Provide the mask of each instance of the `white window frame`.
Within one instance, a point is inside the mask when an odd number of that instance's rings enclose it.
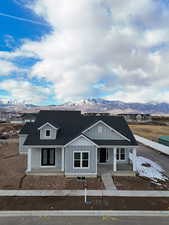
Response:
[[[90,152],[88,151],[73,151],[73,169],[89,169],[90,167]],[[82,157],[83,153],[88,153],[88,167],[82,167]],[[80,153],[80,167],[75,167],[74,164],[75,156],[74,158],[75,154],[76,153]]]
[[[51,130],[52,129],[49,128],[45,129],[45,138],[51,138]],[[46,132],[49,131],[50,131],[50,136],[46,136]]]
[[[54,147],[55,151],[55,164],[53,165],[42,165],[42,147],[41,149],[40,153],[41,151],[40,156],[40,168],[56,168],[56,150]],[[48,148],[48,147],[47,146],[47,148]],[[50,149],[50,148],[49,147],[49,149]]]
[[[126,159],[126,149],[124,148],[117,148],[116,156],[116,160],[119,161],[125,161]],[[121,159],[121,150],[124,149],[124,159]],[[117,156],[119,150],[119,159],[117,159]]]

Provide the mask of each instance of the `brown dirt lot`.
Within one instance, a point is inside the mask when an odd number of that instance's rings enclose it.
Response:
[[[169,134],[169,126],[159,125],[150,125],[146,124],[148,125],[136,124],[138,125],[129,125],[134,134],[136,134],[144,137],[154,141],[157,141],[160,135],[161,136],[165,135],[168,136]]]
[[[113,180],[115,184],[117,189],[120,190],[169,190],[169,181],[162,181],[158,182],[162,185],[158,185],[154,183],[152,183],[152,181],[150,179],[142,177],[137,176],[135,177],[113,177]]]
[[[84,189],[84,183],[83,181],[79,181],[75,178],[66,178],[63,176],[39,176],[25,175],[26,163],[26,155],[19,155],[18,150],[18,143],[15,143],[12,138],[4,141],[6,143],[1,143],[0,146],[0,189],[60,189]],[[87,180],[86,178],[87,188],[90,189],[104,189],[104,185],[100,179],[98,178],[88,178]]]
[[[71,197],[66,196],[62,197],[0,197],[0,210],[169,210],[169,198],[153,197],[109,197],[88,197],[88,200],[92,201],[90,205],[84,203],[84,197]]]
[[[24,125],[16,124],[4,123],[0,123],[0,134],[3,134],[5,132],[9,135],[13,137],[17,137],[19,135],[15,133],[18,132],[23,126]]]

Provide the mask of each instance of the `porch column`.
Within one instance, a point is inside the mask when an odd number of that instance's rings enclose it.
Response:
[[[117,149],[115,147],[113,150],[113,171],[116,172],[117,170],[117,161],[116,157]]]
[[[30,148],[28,149],[27,162],[27,172],[30,172],[31,170],[31,161],[32,149]]]
[[[61,171],[64,171],[64,146],[62,149],[62,160]]]
[[[133,148],[132,158],[133,164],[133,171],[136,171],[137,170],[136,165],[136,148]]]

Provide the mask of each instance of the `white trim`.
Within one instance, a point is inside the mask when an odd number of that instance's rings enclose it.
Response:
[[[117,161],[116,157],[117,149],[115,147],[113,150],[113,172],[116,172],[117,170]]]
[[[65,176],[83,176],[92,175],[96,176],[98,174],[96,173],[65,173]]]
[[[23,146],[34,148],[40,148],[38,149],[45,148],[61,148],[65,146],[62,145],[25,145]]]
[[[43,166],[41,164],[39,168],[56,168],[56,165],[52,166],[54,165],[50,166]]]
[[[65,150],[63,146],[61,151],[62,151],[61,157],[62,155],[62,159],[60,160],[62,160],[61,171],[64,171],[64,166],[65,158],[64,153],[65,155],[64,150]]]
[[[48,125],[52,127],[53,129],[57,130],[59,129],[53,126],[53,125],[48,122],[46,122],[46,123],[42,125],[42,126],[38,128],[38,130],[42,129],[44,126]]]
[[[98,158],[98,148],[95,149],[96,153],[95,151],[96,155],[96,173],[97,175],[97,170]]]
[[[114,145],[109,145],[111,146],[105,145],[100,145],[99,148],[126,148],[124,149],[129,148],[134,148],[132,147],[137,148],[140,146],[130,146],[126,145],[128,146]]]
[[[32,156],[31,152],[31,148],[29,148],[28,151],[27,165],[27,171],[30,172],[31,172],[31,156]]]
[[[101,123],[107,127],[108,128],[112,130],[110,131],[114,131],[114,132],[122,137],[130,142],[132,141],[126,137],[113,128],[111,127],[101,120],[98,121],[88,128],[81,132],[84,133],[89,130],[95,126],[99,123]]]
[[[133,171],[136,172],[137,171],[136,164],[136,148],[133,148],[132,158],[133,166]]]
[[[88,138],[82,134],[72,140],[63,146],[66,147],[75,141],[79,138],[82,137],[97,147],[100,147]]]
[[[51,128],[47,128],[46,127],[45,132],[44,138],[47,139],[51,139],[52,136],[51,135],[52,131],[51,133],[52,129]],[[46,136],[46,131],[50,131],[50,136]]]
[[[74,151],[73,152],[73,169],[90,169],[90,151],[84,151],[86,150],[82,151],[76,151],[78,150]],[[74,167],[74,154],[76,153],[80,153],[80,167]],[[83,162],[82,157],[82,153],[88,153],[88,167],[82,167],[82,160]]]

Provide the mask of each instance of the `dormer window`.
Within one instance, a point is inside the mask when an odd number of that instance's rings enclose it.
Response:
[[[37,129],[40,130],[40,138],[41,140],[45,139],[43,140],[47,139],[45,140],[49,139],[47,140],[52,139],[50,140],[55,139],[56,139],[58,131],[60,128],[58,127],[53,126],[53,125],[48,122],[46,122],[46,123],[42,125],[42,126]]]
[[[50,137],[51,135],[51,130],[47,129],[46,132],[46,137]]]

